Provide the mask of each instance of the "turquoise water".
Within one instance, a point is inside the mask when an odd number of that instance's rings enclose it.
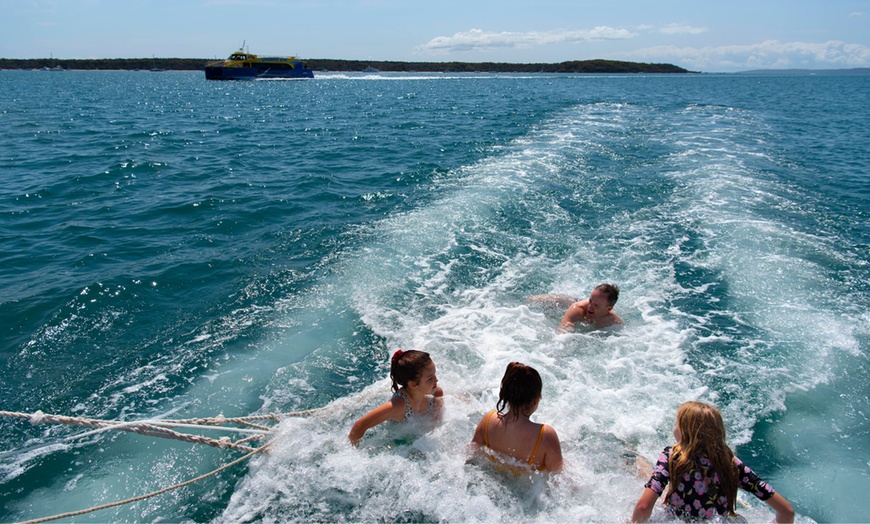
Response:
[[[870,507],[862,498],[870,473],[867,368],[870,298],[870,77],[694,75],[320,75],[312,81],[206,82],[201,73],[0,71],[0,280],[0,349],[3,365],[0,409],[129,420],[156,417],[229,416],[326,408],[313,415],[282,422],[274,452],[187,488],[134,504],[79,517],[75,521],[624,521],[643,488],[622,461],[626,446],[653,460],[670,441],[674,410],[685,400],[702,399],[722,408],[736,453],[793,503],[801,521],[864,521]],[[0,522],[40,517],[140,495],[212,470],[239,453],[124,433],[68,438],[86,430],[1,419]],[[481,414],[493,407],[503,367],[514,359],[537,367],[544,378],[544,397],[534,419],[553,425],[562,439],[567,471],[555,478],[507,479],[465,462],[465,447]],[[379,425],[356,450],[345,439],[353,420],[389,397],[387,358],[397,348],[429,350],[448,396],[444,423],[431,431]],[[623,289],[616,309],[627,323],[620,333],[556,334],[560,313],[527,304],[528,295],[553,292],[584,296],[600,281],[614,281]],[[770,520],[767,508],[746,497],[740,511],[752,520]]]

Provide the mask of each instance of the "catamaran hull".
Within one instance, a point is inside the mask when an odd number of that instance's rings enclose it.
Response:
[[[299,66],[287,69],[266,69],[254,67],[239,67],[205,66],[205,75],[207,80],[249,80],[261,78],[272,78],[293,79],[314,78],[312,70],[300,65]]]

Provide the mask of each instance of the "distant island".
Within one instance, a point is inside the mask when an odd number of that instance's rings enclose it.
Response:
[[[458,62],[422,62],[368,61],[329,59],[308,59],[306,64],[315,71],[361,72],[372,67],[382,72],[445,72],[544,73],[696,73],[671,64],[643,63],[596,59],[553,63],[534,63],[526,64],[483,62],[474,63]],[[36,69],[93,70],[203,70],[206,64],[215,59],[165,58],[116,59],[55,59],[51,58],[17,59],[0,58],[0,69]]]
[[[870,68],[852,68],[848,69],[824,69],[820,70],[810,69],[767,69],[743,71],[736,74],[759,75],[870,75]]]

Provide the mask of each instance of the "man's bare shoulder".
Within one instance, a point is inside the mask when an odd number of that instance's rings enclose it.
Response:
[[[573,302],[570,306],[569,309],[582,309],[585,311],[588,307],[589,303],[589,299],[587,298],[588,299],[584,299]]]
[[[588,299],[584,299],[582,300],[573,302],[568,308],[565,316],[572,319],[575,321],[579,320],[584,317],[585,317],[588,309],[589,303]]]
[[[623,322],[621,318],[616,314],[611,312],[611,314],[603,318],[599,319],[595,322],[595,327],[598,329],[610,327],[615,326],[622,326]]]

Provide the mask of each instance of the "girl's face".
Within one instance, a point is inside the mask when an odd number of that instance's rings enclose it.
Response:
[[[436,368],[434,362],[431,362],[423,368],[417,381],[409,381],[412,385],[422,393],[427,394],[432,394],[436,391],[438,384],[436,373]]]

